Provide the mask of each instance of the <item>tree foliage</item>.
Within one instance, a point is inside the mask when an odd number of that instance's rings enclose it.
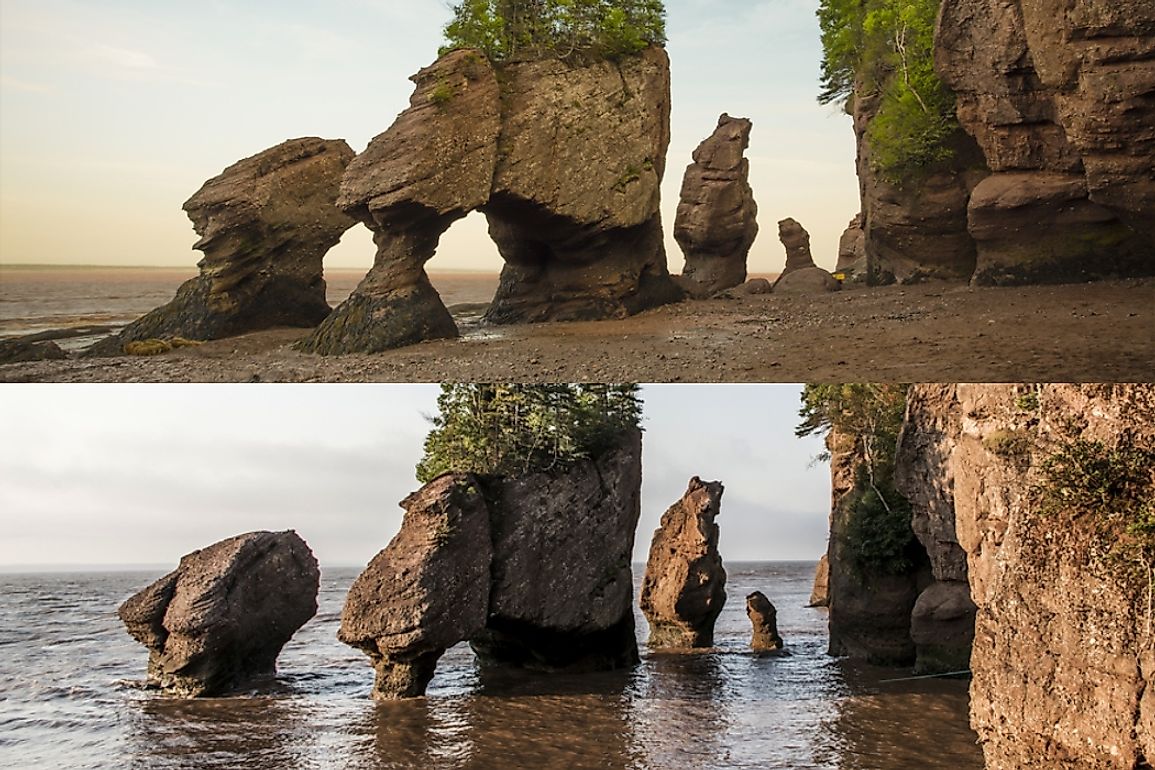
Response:
[[[651,45],[665,44],[665,10],[663,0],[461,0],[453,6],[453,18],[445,28],[446,43],[441,52],[459,48],[478,48],[494,61],[517,60],[556,57],[566,58],[576,54],[609,57],[636,53]]]
[[[636,384],[545,385],[471,384],[444,384],[438,400],[439,414],[430,418],[433,427],[424,444],[424,455],[417,467],[417,479],[424,484],[451,470],[487,475],[508,475],[561,468],[580,460],[595,458],[620,445],[624,437],[640,427],[642,404]]]
[[[818,15],[824,52],[822,64],[822,91],[818,98],[821,103],[841,102],[853,95],[856,86],[864,93],[878,93],[880,100],[877,113],[867,129],[873,153],[872,162],[876,170],[892,181],[899,181],[922,168],[953,157],[947,141],[957,128],[954,97],[942,82],[933,67],[934,33],[940,0],[821,0]]]
[[[898,437],[903,424],[908,386],[900,384],[850,384],[828,385],[811,384],[804,387],[799,415],[802,419],[795,432],[800,437],[834,431],[853,440],[863,459],[855,469],[855,487],[844,502],[850,509],[843,537],[844,544],[862,570],[876,573],[899,574],[912,568],[911,552],[916,543],[911,525],[910,505],[894,486],[895,457]]]

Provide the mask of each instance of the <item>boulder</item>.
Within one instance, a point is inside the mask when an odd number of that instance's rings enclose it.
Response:
[[[68,357],[66,352],[54,341],[32,341],[16,338],[12,339],[0,340],[0,365],[36,361],[64,359]]]
[[[473,636],[484,627],[489,607],[490,564],[492,557],[489,511],[477,481],[467,474],[448,474],[431,482],[401,503],[406,512],[400,533],[370,563],[351,586],[343,610],[338,639],[367,653],[377,671],[373,697],[383,700],[423,695],[444,650]]]
[[[1005,284],[1070,281],[1113,275],[1155,274],[1151,245],[1155,240],[1155,110],[1150,94],[1155,86],[1155,7],[1144,0],[1074,4],[1056,0],[947,0],[942,6],[935,46],[936,68],[956,95],[958,122],[976,140],[995,176],[971,198],[969,225],[978,245],[977,283]]]
[[[350,165],[341,186],[340,206],[373,230],[377,251],[375,265],[351,296],[300,346],[303,351],[327,354],[380,351],[429,339],[457,336],[457,329],[423,269],[451,223],[478,209],[486,214],[491,235],[506,264],[486,321],[500,323],[621,317],[683,297],[667,272],[659,210],[659,189],[669,137],[669,62],[663,50],[653,47],[637,55],[576,65],[554,59],[493,64],[478,51],[456,49],[416,75],[409,108]]]
[[[775,294],[820,294],[841,291],[841,284],[827,270],[816,267],[803,268],[781,276],[774,285],[773,290]]]
[[[278,532],[256,532],[230,538],[183,557],[178,568],[124,602],[117,612],[131,636],[150,650],[148,673],[150,684],[179,697],[213,696],[228,693],[275,674],[275,662],[283,646],[316,612],[319,577],[317,562],[307,545],[294,531]]]
[[[200,239],[193,247],[203,252],[199,275],[183,284],[172,301],[156,309],[89,349],[89,355],[120,355],[128,342],[179,337],[194,340],[216,339],[274,327],[314,327],[329,315],[322,265],[324,256],[355,223],[336,206],[340,180],[354,153],[343,140],[293,139],[232,165],[208,182],[183,205]]]
[[[382,700],[423,695],[444,650],[467,639],[484,665],[505,664],[540,670],[600,670],[630,666],[638,661],[632,606],[633,586],[630,558],[640,506],[641,436],[635,430],[615,450],[557,471],[477,478],[464,474],[448,474],[431,482],[403,502],[406,512],[401,531],[354,582],[342,614],[340,640],[367,652],[377,672],[374,697]]]
[[[750,162],[744,157],[752,127],[750,120],[722,114],[715,132],[700,144],[693,154],[693,162],[685,172],[673,233],[686,258],[681,283],[696,298],[706,297],[742,284],[746,279],[746,262],[749,251],[758,233],[757,208],[748,180]]]
[[[829,591],[830,571],[829,558],[827,554],[823,554],[817,565],[815,575],[812,591],[808,604],[809,607],[827,607],[829,604]]]
[[[775,607],[765,595],[760,592],[753,592],[746,597],[746,610],[753,627],[751,647],[755,652],[778,651],[784,647],[784,643],[778,632],[777,623],[777,612]]]
[[[916,648],[915,674],[920,675],[961,672],[969,670],[974,634],[976,607],[971,598],[969,584],[958,581],[936,581],[922,591],[915,603],[911,618],[911,638]]]
[[[683,497],[666,511],[652,540],[639,604],[650,625],[649,646],[657,648],[700,648],[713,646],[714,624],[725,603],[726,573],[717,549],[719,532],[715,519],[719,512],[723,486],[720,482],[704,482],[694,476]]]

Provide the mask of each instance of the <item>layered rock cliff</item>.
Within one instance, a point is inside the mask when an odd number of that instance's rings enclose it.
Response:
[[[1150,599],[1155,553],[1150,534],[1155,512],[1155,388],[1150,385],[915,386],[908,418],[909,453],[924,453],[922,478],[910,473],[903,486],[924,489],[923,504],[940,532],[949,530],[947,511],[952,506],[957,544],[966,552],[968,580],[977,611],[972,667],[972,723],[982,741],[989,768],[1066,767],[1094,770],[1132,770],[1145,767],[1155,754],[1155,696],[1147,685],[1155,665]],[[951,540],[935,562],[936,572],[959,574],[958,552]]]
[[[976,186],[968,206],[968,228],[977,244],[976,282],[1001,284],[1066,281],[1114,275],[1152,274],[1155,268],[1155,6],[1145,0],[1075,3],[1064,0],[943,0],[936,37],[936,68],[957,96],[957,115],[962,126],[977,141],[993,174]]]
[[[668,274],[659,210],[660,188],[669,138],[669,62],[662,48],[649,48],[637,55],[576,65],[553,59],[494,64],[477,51],[456,49],[413,77],[416,87],[408,109],[350,165],[341,187],[340,206],[371,228],[378,248],[374,266],[352,295],[301,347],[317,353],[373,352],[426,339],[456,335],[456,328],[425,274],[424,264],[433,256],[440,238],[453,222],[474,210],[485,212],[493,239],[506,263],[498,290],[486,318],[494,323],[621,317],[683,296]]]
[[[613,669],[638,662],[632,605],[633,587],[630,559],[640,510],[641,432],[632,431],[619,448],[561,471],[533,473],[514,477],[479,477],[457,473],[440,476],[402,502],[406,513],[401,531],[354,582],[343,611],[340,638],[368,654],[377,672],[373,696],[381,700],[422,695],[444,650],[467,639],[483,663],[512,665],[543,670]]]

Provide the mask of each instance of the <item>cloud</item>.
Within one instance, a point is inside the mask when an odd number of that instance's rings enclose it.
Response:
[[[32,93],[50,93],[53,89],[51,86],[17,79],[6,75],[0,75],[0,87],[11,90]]]
[[[101,44],[84,49],[82,55],[88,58],[95,59],[122,68],[132,70],[156,70],[159,66],[156,60],[149,54],[145,52]]]

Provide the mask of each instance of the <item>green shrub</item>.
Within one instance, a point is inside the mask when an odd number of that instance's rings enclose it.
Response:
[[[912,514],[909,502],[887,483],[876,489],[870,484],[865,466],[859,466],[856,487],[850,498],[851,507],[843,535],[844,541],[859,570],[863,573],[901,575],[912,569],[914,564],[909,555],[916,540],[912,527]]]
[[[446,81],[440,81],[429,94],[429,101],[437,106],[442,106],[448,103],[454,98],[455,94],[454,90],[451,84]]]
[[[516,60],[583,55],[613,57],[636,53],[651,45],[663,45],[665,41],[665,9],[662,0],[462,0],[453,6],[453,18],[444,28],[446,43],[441,53],[458,48],[477,48],[494,61]]]

